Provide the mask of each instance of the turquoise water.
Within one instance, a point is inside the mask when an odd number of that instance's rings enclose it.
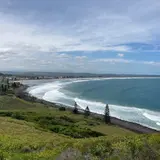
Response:
[[[77,79],[67,80],[58,80],[48,82],[44,82],[34,81],[34,86],[30,87],[28,91],[31,94],[40,98],[53,102],[57,102],[73,106],[75,100],[81,108],[89,107],[91,111],[103,114],[104,110],[106,104],[109,104],[111,116],[137,123],[153,128],[160,130],[160,78],[128,78],[116,79],[112,79],[85,79],[81,80]]]
[[[80,83],[74,83],[66,86],[64,89],[71,92],[76,94],[79,98],[83,99],[87,99],[93,101],[98,101],[104,103],[119,105],[126,106],[132,106],[140,108],[145,108],[147,109],[160,111],[160,79],[120,79],[122,80],[116,79],[111,79],[113,80],[95,81],[91,81]]]

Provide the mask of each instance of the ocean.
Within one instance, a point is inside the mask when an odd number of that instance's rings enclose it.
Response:
[[[160,78],[106,78],[102,79],[96,78],[91,79],[72,79],[50,80],[31,80],[23,81],[23,83],[31,86],[27,90],[30,94],[38,98],[53,102],[64,104],[73,107],[75,101],[81,108],[85,109],[88,105],[90,111],[103,114],[104,113],[105,105],[109,103],[110,112],[111,116],[115,117],[132,122],[135,122],[142,125],[159,130],[160,130]]]

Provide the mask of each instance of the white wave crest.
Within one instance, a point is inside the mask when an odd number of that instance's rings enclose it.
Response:
[[[160,123],[159,122],[155,123],[159,126],[160,126]]]
[[[160,124],[160,113],[156,112],[153,112],[149,111],[151,112],[147,113],[146,112],[142,114],[145,116],[145,117],[159,124]]]
[[[135,79],[132,77],[133,78],[127,77],[123,78],[106,78],[100,79],[102,78],[84,79],[72,79],[65,81],[67,80],[60,80],[48,83],[43,84],[29,88],[28,91],[30,94],[38,98],[41,98],[48,101],[53,102],[57,102],[62,103],[60,100],[62,98],[67,100],[71,100],[71,103],[75,101],[76,101],[79,106],[84,109],[88,106],[92,112],[102,114],[104,113],[105,105],[107,105],[101,102],[96,102],[82,99],[73,97],[70,97],[64,93],[61,92],[60,89],[69,84],[82,82],[91,81],[114,79]],[[111,116],[119,118],[123,120],[127,120],[128,121],[137,123],[160,130],[160,112],[156,112],[145,109],[142,109],[134,107],[128,106],[124,106],[109,104],[110,112]],[[72,106],[72,104],[69,105]],[[65,100],[63,103],[64,104]]]
[[[128,106],[115,105],[109,104],[110,111],[110,115],[114,117],[116,117],[120,119],[125,120],[132,122],[138,123],[145,126],[160,130],[160,128],[155,126],[158,125],[159,127],[160,123],[160,113],[158,112],[151,111],[146,109],[142,109],[134,107]],[[77,98],[75,98],[75,100],[80,107],[84,109],[87,107],[85,106],[89,106],[90,111],[101,114],[104,114],[105,106],[106,104],[100,102],[96,102],[92,101],[84,100]],[[150,125],[150,120],[153,121],[153,125]],[[154,128],[153,126],[154,124]]]
[[[61,86],[59,82],[55,82],[51,83],[47,83],[32,87],[28,88],[28,90],[29,94],[30,94],[39,98],[42,98],[45,94],[46,93],[53,90],[58,90],[62,87]]]
[[[54,90],[58,90],[64,86],[70,84],[74,83],[78,83],[90,81],[101,81],[105,80],[120,79],[118,80],[123,79],[144,79],[155,78],[159,78],[157,77],[111,77],[109,78],[84,78],[78,79],[80,78],[71,79],[67,79],[67,81],[61,80],[56,81],[42,84],[36,86],[30,87],[27,89],[28,93],[30,93],[30,94],[39,98],[42,98],[48,91],[52,91],[54,88]],[[30,84],[32,82],[29,80],[22,83],[26,84]]]
[[[59,91],[61,88],[69,84],[82,82],[89,81],[88,79],[72,79],[67,81],[61,80],[48,83],[41,84],[36,86],[31,87],[30,86],[27,90],[28,93],[38,98],[42,98],[46,100],[52,101],[53,102],[54,100],[58,100],[58,98],[63,98],[65,97],[70,98],[66,96],[66,95]]]

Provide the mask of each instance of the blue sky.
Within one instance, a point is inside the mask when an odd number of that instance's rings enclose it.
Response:
[[[160,0],[85,0],[0,0],[0,70],[39,71],[85,72],[98,73],[122,73],[145,74],[160,74]]]

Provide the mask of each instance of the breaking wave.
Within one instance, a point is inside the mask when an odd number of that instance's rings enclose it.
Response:
[[[60,103],[65,104],[71,106],[73,106],[75,100],[79,106],[84,109],[88,106],[92,112],[102,114],[104,113],[105,105],[107,105],[101,102],[97,102],[89,100],[81,99],[77,97],[71,96],[66,93],[62,92],[61,89],[65,86],[69,84],[83,82],[94,80],[103,80],[101,79],[95,78],[97,79],[74,79],[65,81],[61,80],[43,84],[37,85],[38,86],[29,87],[27,91],[32,95],[38,98],[39,98],[52,102]],[[131,106],[123,106],[111,104],[109,104],[111,116],[116,117],[120,119],[141,124],[148,127],[160,130],[160,112],[156,112],[145,109],[138,108]],[[116,79],[114,78],[105,78],[108,79]]]

